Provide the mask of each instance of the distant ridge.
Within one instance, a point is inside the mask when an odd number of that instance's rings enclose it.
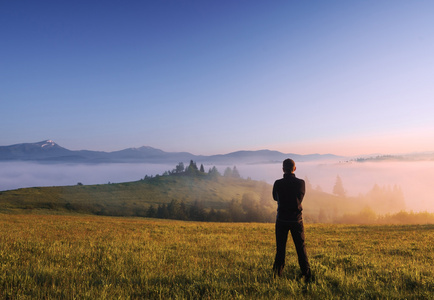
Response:
[[[268,150],[246,151],[238,151],[226,154],[206,156],[200,155],[196,155],[186,152],[166,152],[162,150],[147,146],[136,148],[129,148],[118,151],[110,152],[83,150],[70,150],[62,147],[51,140],[47,140],[35,143],[25,143],[6,146],[0,146],[0,161],[29,161],[59,163],[171,163],[186,162],[193,160],[201,163],[218,164],[237,164],[244,163],[248,164],[271,163],[275,163],[280,162],[284,159],[289,157],[297,161],[311,161],[327,159],[338,160],[344,157],[329,154],[322,155],[318,154],[301,155],[291,153],[287,154],[276,151]]]

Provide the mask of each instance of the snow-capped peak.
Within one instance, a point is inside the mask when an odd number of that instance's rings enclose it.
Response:
[[[44,147],[48,147],[46,146],[51,147],[55,145],[55,143],[51,140],[47,140],[41,145],[42,149]]]

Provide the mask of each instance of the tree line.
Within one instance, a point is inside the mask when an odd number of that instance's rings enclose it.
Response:
[[[233,199],[227,202],[222,209],[206,208],[203,201],[197,200],[191,203],[186,203],[177,199],[172,199],[170,203],[161,203],[157,205],[151,205],[144,211],[140,211],[137,215],[142,217],[194,221],[225,222],[273,222],[275,218],[275,211],[270,200],[271,191],[265,188],[265,182],[262,194],[260,196],[253,193],[246,193],[242,195],[241,199]],[[207,173],[202,163],[199,168],[196,163],[191,159],[189,165],[185,166],[183,162],[178,163],[174,169],[165,172],[160,176],[195,176],[213,179],[220,177],[231,178],[237,179],[242,178],[236,166],[231,167],[226,167],[222,175],[215,166],[211,167]],[[145,180],[153,177],[146,176]]]
[[[185,166],[183,162],[178,163],[174,169],[165,171],[161,176],[180,175],[193,176],[195,175],[200,176],[208,175],[211,178],[215,178],[221,176],[235,178],[242,178],[238,170],[235,165],[233,168],[227,167],[224,171],[223,176],[214,165],[212,168],[210,168],[207,173],[202,163],[199,168],[196,162],[190,160],[189,166]],[[145,179],[153,178],[153,176],[146,175],[144,178]],[[160,176],[157,173],[156,177]]]
[[[172,199],[170,203],[166,204],[158,204],[158,206],[150,205],[143,217],[192,221],[223,222],[273,222],[275,218],[274,210],[265,209],[248,194],[244,194],[241,201],[234,199],[228,202],[225,209],[206,209],[204,206],[202,201],[196,201],[189,205],[175,199]]]

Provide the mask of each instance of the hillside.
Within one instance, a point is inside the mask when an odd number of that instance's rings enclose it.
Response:
[[[233,200],[240,203],[243,198],[256,203],[261,199],[271,194],[271,187],[263,182],[220,176],[211,178],[208,174],[196,175],[173,174],[171,175],[153,177],[134,182],[98,185],[81,185],[71,186],[26,188],[22,189],[0,192],[0,212],[11,213],[26,211],[43,210],[62,213],[82,213],[103,215],[146,216],[149,206],[167,205],[174,201],[184,204],[188,207],[199,205],[206,210],[219,210],[226,209],[228,204]],[[270,201],[267,206],[271,207],[273,203]]]
[[[271,196],[271,186],[265,182],[241,178],[237,176],[222,176],[218,174],[213,175],[197,171],[191,174],[183,173],[152,177],[133,182],[97,185],[86,185],[26,188],[0,192],[0,213],[44,212],[49,213],[76,213],[117,216],[132,216],[203,220],[226,221],[261,221],[272,222],[275,217],[276,205]],[[337,210],[356,211],[348,200],[317,191],[309,191],[304,202],[306,218],[316,219],[322,207],[331,213],[338,214]],[[178,211],[184,209],[186,216],[168,216],[170,209]],[[195,216],[187,216],[194,211]]]
[[[97,185],[85,185],[25,188],[0,192],[0,213],[89,214],[111,216],[144,217],[200,221],[245,222],[274,222],[277,205],[272,199],[271,192],[272,186],[266,182],[240,178],[238,173],[221,175],[217,171],[205,173],[200,171],[193,164],[184,170],[167,172],[163,176],[147,177],[139,181]],[[378,187],[366,195],[357,197],[349,197],[333,195],[308,187],[303,203],[303,213],[305,221],[309,223],[389,223],[432,223],[433,215],[404,215],[383,217],[376,214],[382,214],[380,203],[390,207],[399,207],[403,201],[399,190],[384,190]],[[378,211],[373,211],[370,207],[375,207]]]

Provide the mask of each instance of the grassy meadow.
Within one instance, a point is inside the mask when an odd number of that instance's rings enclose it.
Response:
[[[50,214],[54,212],[63,213],[79,213],[112,216],[135,216],[144,217],[150,205],[169,204],[174,198],[179,202],[183,202],[190,206],[196,201],[200,201],[208,209],[225,209],[232,199],[241,200],[244,194],[250,194],[258,201],[262,198],[267,200],[270,212],[275,212],[274,202],[271,198],[271,186],[264,182],[219,176],[215,178],[204,174],[196,176],[185,176],[177,175],[156,177],[138,181],[112,184],[64,186],[25,188],[0,192],[0,213],[30,213],[43,210]]]
[[[316,278],[314,282],[306,283],[301,280],[293,243],[288,243],[287,262],[283,277],[273,278],[271,271],[274,255],[274,225],[263,223],[210,223],[121,217],[14,214],[0,214],[0,299],[352,299],[434,299],[434,225],[388,225],[376,226],[307,224],[306,229],[307,248],[313,272]]]

